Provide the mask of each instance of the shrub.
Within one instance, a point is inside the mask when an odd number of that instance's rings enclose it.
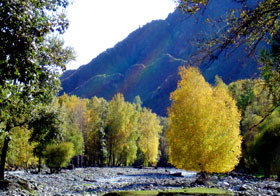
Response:
[[[271,122],[256,136],[252,146],[251,147],[251,155],[253,159],[255,159],[256,163],[260,170],[264,172],[265,176],[273,175],[277,175],[279,180],[280,178],[280,125],[280,120],[276,120]]]
[[[46,165],[50,168],[51,172],[51,173],[56,172],[58,172],[62,167],[66,167],[75,153],[74,152],[74,146],[72,143],[68,142],[62,142],[64,143],[55,144],[51,144],[46,147],[46,150],[44,154],[45,155]]]

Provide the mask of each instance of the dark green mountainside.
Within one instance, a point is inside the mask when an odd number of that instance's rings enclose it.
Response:
[[[169,93],[175,90],[179,78],[177,74],[178,66],[185,65],[187,61],[199,48],[195,40],[205,35],[215,32],[214,26],[206,22],[206,18],[224,14],[227,9],[237,7],[239,3],[234,3],[230,0],[217,0],[211,2],[207,10],[205,10],[199,15],[190,16],[189,14],[183,14],[180,10],[176,10],[165,20],[161,20],[153,21],[133,32],[125,39],[117,44],[112,48],[105,51],[95,58],[88,64],[82,66],[76,70],[70,70],[65,72],[61,77],[63,92],[85,98],[90,98],[94,96],[103,97],[106,99],[111,99],[113,95],[119,92],[124,94],[127,101],[132,101],[135,96],[140,95],[143,105],[150,108],[155,112],[161,115],[166,115],[166,110],[170,103],[169,98]],[[218,75],[227,83],[240,79],[254,76],[257,72],[257,67],[255,62],[246,55],[245,49],[239,49],[228,55],[222,55],[209,67],[201,67],[202,72],[208,82],[213,82],[216,75]]]

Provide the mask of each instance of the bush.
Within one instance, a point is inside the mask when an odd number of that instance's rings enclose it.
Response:
[[[56,172],[58,172],[62,167],[66,167],[75,153],[74,152],[74,146],[72,143],[68,142],[62,142],[64,143],[55,144],[51,144],[46,147],[46,150],[44,154],[46,162],[46,164],[50,169],[51,173]]]
[[[270,122],[272,123],[268,125],[270,126],[265,127],[260,134],[256,136],[255,140],[252,146],[252,150],[251,157],[252,155],[254,159],[255,157],[256,162],[259,167],[260,171],[261,169],[267,177],[270,175],[278,175],[279,180],[280,178],[280,127],[280,123],[278,122]]]

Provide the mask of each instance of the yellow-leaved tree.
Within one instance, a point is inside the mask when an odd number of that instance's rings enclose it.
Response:
[[[167,137],[169,145],[170,161],[176,167],[191,171],[210,173],[217,172],[227,172],[233,170],[238,163],[241,152],[241,139],[239,126],[240,118],[240,114],[234,100],[231,97],[225,84],[220,80],[214,88],[208,83],[207,83],[197,68],[191,67],[186,68],[181,67],[179,71],[181,78],[175,91],[171,95],[172,104],[168,111],[168,115],[171,121],[170,127],[167,131]]]
[[[116,94],[108,104],[108,112],[106,122],[108,158],[108,165],[110,166],[114,165],[121,166],[126,166],[130,165],[135,161],[136,157],[137,150],[136,141],[138,137],[137,129],[138,115],[136,110],[136,106],[130,103],[125,102],[124,98],[122,94]]]
[[[157,115],[150,110],[145,108],[144,108],[140,115],[139,120],[139,125],[138,132],[139,130],[138,146],[143,155],[144,166],[153,165],[155,165],[157,161],[158,155],[158,151],[160,134],[162,130],[162,126],[160,125],[160,121],[157,117]]]

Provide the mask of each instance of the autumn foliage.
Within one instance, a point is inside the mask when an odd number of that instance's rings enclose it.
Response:
[[[240,115],[236,106],[235,102],[231,97],[225,85],[221,81],[214,87],[207,83],[197,68],[191,67],[187,68],[181,68],[179,73],[181,77],[177,88],[171,95],[172,104],[168,112],[169,117],[171,121],[170,127],[167,131],[167,137],[169,145],[170,155],[170,162],[177,167],[188,170],[203,172],[227,172],[232,170],[238,163],[241,151],[241,139],[239,127]]]

